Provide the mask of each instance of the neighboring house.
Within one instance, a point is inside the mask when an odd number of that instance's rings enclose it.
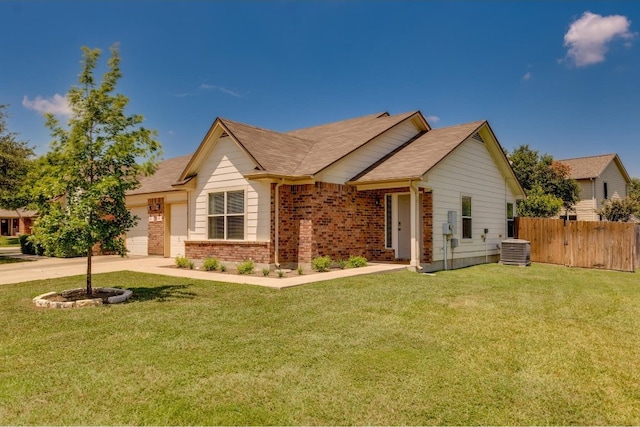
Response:
[[[23,234],[30,234],[31,232],[32,221],[36,214],[34,211],[29,211],[24,209],[10,210],[0,209],[0,236],[17,236]]]
[[[512,233],[515,201],[525,196],[488,122],[482,121],[432,130],[420,111],[392,115],[383,113],[282,133],[259,128],[220,118],[216,119],[193,156],[164,161],[154,176],[145,178],[140,189],[128,196],[128,204],[142,220],[126,239],[132,253],[172,256],[181,252],[192,259],[215,256],[224,261],[240,261],[251,258],[259,264],[292,265],[309,263],[314,257],[325,255],[337,260],[360,254],[371,261],[391,262],[401,261],[430,272],[445,267],[445,253],[449,268],[498,260],[500,242]]]
[[[577,181],[581,189],[580,200],[575,207],[573,213],[569,211],[568,220],[597,221],[601,219],[597,212],[602,206],[602,200],[608,200],[621,199],[627,196],[631,179],[617,154],[607,154],[603,155],[557,160],[571,168],[570,176]]]

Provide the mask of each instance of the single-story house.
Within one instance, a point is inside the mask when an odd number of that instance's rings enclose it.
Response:
[[[30,234],[33,220],[36,214],[36,212],[24,209],[10,210],[0,209],[0,236],[18,236],[22,234]]]
[[[128,196],[128,205],[142,220],[127,236],[128,249],[134,254],[181,255],[196,259],[214,255],[223,261],[241,261],[249,258],[262,265],[293,265],[309,263],[314,257],[327,255],[336,260],[359,254],[371,261],[403,262],[427,272],[498,260],[500,241],[512,236],[516,200],[525,196],[489,123],[480,121],[433,130],[420,111],[395,115],[382,113],[286,132],[276,132],[221,118],[216,119],[193,155],[168,160],[162,163],[155,175],[144,178],[140,188]]]
[[[580,200],[576,205],[573,213],[569,212],[567,219],[586,221],[597,221],[602,219],[596,212],[602,208],[602,200],[612,200],[625,198],[628,194],[631,179],[618,155],[614,153],[601,155],[559,160],[558,161],[570,167],[570,176],[578,182],[581,191]]]

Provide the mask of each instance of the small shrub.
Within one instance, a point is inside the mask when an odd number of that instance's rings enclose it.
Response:
[[[19,240],[22,254],[31,255],[44,255],[44,248],[38,244],[34,243],[31,238],[31,235],[24,234],[19,237]]]
[[[297,271],[298,274],[301,275],[302,275],[304,270],[303,266],[298,266]]]
[[[237,268],[238,274],[245,275],[245,274],[249,275],[254,273],[255,268],[255,264],[254,261],[249,259],[237,265]]]
[[[338,268],[343,269],[345,269],[347,265],[347,260],[341,259],[336,262]]]
[[[348,267],[352,268],[356,268],[363,267],[367,266],[367,260],[365,257],[361,256],[350,256],[346,264]]]
[[[262,270],[263,276],[267,277],[270,273],[270,268],[268,267],[264,267]]]
[[[279,278],[280,278],[284,277],[284,273],[285,274],[283,270],[281,269],[280,268],[277,272]]]
[[[227,266],[224,264],[220,264],[220,271],[222,272],[226,272],[227,270]]]
[[[190,259],[185,256],[177,256],[175,260],[176,266],[179,268],[184,268],[193,269],[194,267],[194,263]]]
[[[313,259],[312,258],[311,265],[313,270],[320,272],[324,272],[329,271],[331,264],[331,260],[329,256],[320,256],[322,257],[317,257]]]
[[[216,271],[220,266],[219,260],[215,257],[209,257],[204,259],[203,264],[203,269],[207,271]]]

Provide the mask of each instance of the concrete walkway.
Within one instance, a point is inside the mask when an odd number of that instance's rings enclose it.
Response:
[[[271,277],[249,276],[172,268],[174,260],[170,258],[133,256],[125,258],[118,256],[98,256],[93,258],[92,269],[93,274],[122,271],[131,271],[204,280],[256,285],[280,289],[310,283],[340,278],[405,269],[405,265],[391,264],[370,264],[366,267],[330,271],[332,272],[297,275],[293,277],[277,278],[273,272]],[[86,274],[86,258],[61,259],[20,255],[11,255],[34,260],[30,262],[0,264],[0,285]]]

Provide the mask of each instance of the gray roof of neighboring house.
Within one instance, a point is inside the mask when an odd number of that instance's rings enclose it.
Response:
[[[629,176],[616,153],[602,155],[556,160],[559,162],[567,165],[571,168],[570,176],[575,179],[585,179],[596,178],[600,176],[612,161],[616,161],[620,169],[622,174],[629,183],[630,179]]]
[[[475,122],[431,130],[422,134],[386,157],[354,178],[353,181],[359,183],[420,177],[430,170],[458,146],[477,131],[486,121]]]
[[[179,157],[173,158],[160,162],[155,173],[149,176],[143,176],[140,180],[140,187],[127,193],[129,195],[175,191],[177,190],[171,186],[178,180],[178,179],[193,155],[187,155]]]
[[[0,217],[5,218],[12,218],[29,217],[33,217],[37,215],[37,212],[35,211],[28,210],[24,209],[12,210],[0,209]]]

